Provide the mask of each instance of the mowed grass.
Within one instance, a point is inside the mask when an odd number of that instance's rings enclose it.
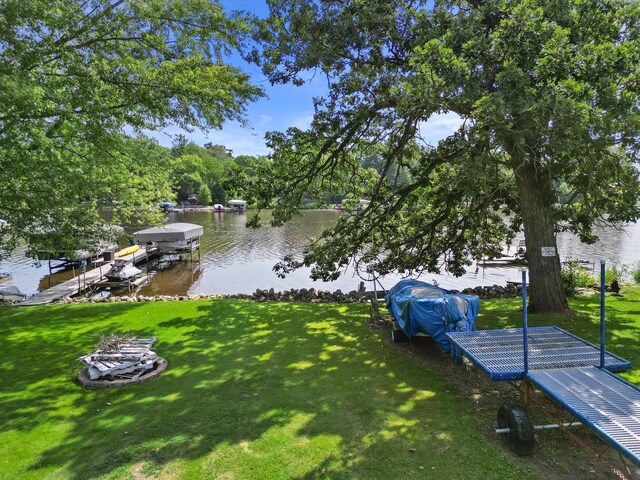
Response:
[[[428,367],[425,362],[388,342],[388,332],[369,327],[367,305],[264,303],[229,300],[181,302],[94,304],[22,308],[0,308],[0,331],[2,359],[0,363],[0,478],[75,479],[100,478],[190,478],[257,479],[354,478],[513,479],[542,478],[539,469],[507,452],[486,429],[495,413],[478,412],[470,398],[456,394],[447,372]],[[92,335],[119,331],[160,338],[154,349],[169,361],[169,370],[153,382],[122,389],[85,390],[67,376],[78,355],[89,352],[97,340]],[[609,349],[639,365],[640,289],[629,289],[622,298],[607,298]],[[577,298],[572,304],[574,316],[530,316],[530,325],[555,324],[593,342],[598,342],[598,297]],[[500,328],[521,325],[518,299],[482,301],[478,328]],[[627,379],[640,384],[637,369],[625,375]]]
[[[469,402],[448,392],[446,380],[386,341],[386,334],[367,326],[368,306],[360,305],[255,303],[247,301],[220,300],[184,302],[96,304],[0,309],[1,360],[0,365],[0,477],[8,479],[169,478],[272,479],[341,478],[383,479],[400,478],[534,478],[532,473],[496,443],[488,443]],[[144,337],[158,335],[155,351],[169,360],[169,370],[153,382],[121,389],[85,390],[67,376],[76,358],[94,346],[93,334],[129,331]]]

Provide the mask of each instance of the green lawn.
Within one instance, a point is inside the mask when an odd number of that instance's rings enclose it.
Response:
[[[367,305],[254,303],[248,301],[220,300],[185,302],[90,304],[48,307],[0,308],[1,363],[0,368],[0,478],[137,478],[176,478],[267,479],[348,478],[521,479],[541,477],[532,461],[513,457],[487,432],[488,414],[477,411],[471,399],[457,394],[446,372],[431,368],[420,358],[388,342],[387,332],[369,327]],[[88,391],[67,377],[75,358],[89,351],[96,341],[92,334],[128,331],[144,336],[158,335],[155,351],[169,360],[169,371],[150,383],[122,389]],[[609,302],[611,350],[637,363],[640,359],[636,330],[640,325],[640,289]],[[540,318],[531,315],[531,324],[556,324],[597,342],[597,297],[575,301],[576,317]],[[479,328],[519,325],[518,301],[482,302]],[[625,377],[640,384],[637,371]]]

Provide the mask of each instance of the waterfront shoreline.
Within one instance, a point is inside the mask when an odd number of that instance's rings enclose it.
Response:
[[[208,294],[176,295],[151,295],[92,297],[64,297],[48,305],[91,303],[146,302],[181,301],[207,300],[214,299],[241,299],[262,302],[292,302],[315,303],[364,303],[370,301],[374,292],[357,291],[343,292],[339,289],[334,291],[310,289],[303,288],[286,290],[277,292],[272,288],[268,290],[258,289],[253,294],[245,294],[241,293],[231,294],[220,293]],[[489,286],[481,286],[460,290],[449,290],[450,293],[458,293],[478,295],[482,299],[514,298],[520,296],[522,287],[509,283],[505,287],[497,285]],[[21,306],[17,303],[8,303],[4,304]]]

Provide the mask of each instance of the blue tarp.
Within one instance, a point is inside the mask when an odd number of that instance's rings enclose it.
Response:
[[[455,294],[434,285],[416,280],[408,279],[401,281],[388,291],[385,297],[387,307],[405,334],[409,337],[415,336],[419,333],[424,333],[430,336],[439,344],[442,351],[447,352],[453,351],[445,334],[451,331],[475,331],[475,322],[479,309],[479,297],[475,295]]]

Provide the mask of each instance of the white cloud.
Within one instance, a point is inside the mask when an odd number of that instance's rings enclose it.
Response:
[[[304,130],[308,129],[310,126],[314,116],[313,113],[306,113],[306,114],[296,117],[284,128],[295,127]]]
[[[452,112],[444,114],[438,114],[434,115],[426,122],[421,122],[419,125],[419,132],[422,138],[427,144],[435,146],[441,140],[447,137],[456,131],[462,124],[464,120],[459,116]]]
[[[256,131],[238,126],[234,126],[218,131],[214,131],[210,132],[206,135],[204,143],[209,142],[216,144],[220,144],[232,150],[234,156],[243,155],[264,155],[269,152],[264,141],[264,131]]]
[[[223,145],[233,151],[234,155],[265,155],[269,153],[264,141],[264,135],[267,130],[285,130],[289,127],[295,127],[303,130],[308,129],[313,119],[313,113],[307,112],[289,119],[278,117],[275,122],[273,116],[259,114],[259,128],[243,127],[236,123],[226,123],[222,130],[214,130],[206,133],[198,130],[187,132],[175,126],[169,127],[160,132],[146,132],[147,135],[158,140],[161,145],[168,147],[172,145],[173,138],[178,134],[183,134],[189,140],[201,146],[209,142]],[[422,122],[419,126],[419,132],[425,142],[431,145],[437,145],[438,141],[445,138],[455,132],[463,122],[462,118],[453,113],[433,115],[427,122]]]
[[[174,137],[178,134],[183,134],[189,140],[200,146],[210,142],[214,144],[218,144],[223,145],[233,151],[234,156],[243,155],[264,155],[269,152],[264,142],[264,131],[258,131],[243,127],[237,124],[228,124],[221,130],[214,130],[207,132],[196,130],[192,132],[188,132],[179,128],[174,126],[166,128],[162,131],[147,131],[145,134],[157,140],[162,145],[166,147],[171,147]]]

